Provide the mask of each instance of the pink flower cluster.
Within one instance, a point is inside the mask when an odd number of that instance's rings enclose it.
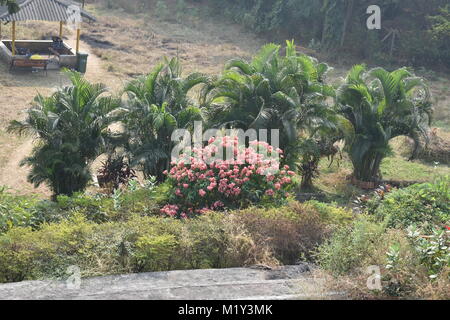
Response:
[[[177,215],[179,207],[176,205],[165,205],[161,210],[161,212],[173,217]]]
[[[280,160],[283,152],[279,149],[275,149],[267,143],[255,141],[251,143],[249,148],[239,148],[237,138],[228,137],[212,138],[204,148],[194,148],[191,154],[185,155],[177,162],[173,162],[169,172],[165,172],[174,189],[174,193],[171,199],[174,204],[166,205],[161,211],[167,215],[183,217],[193,214],[201,214],[211,210],[222,210],[239,206],[244,202],[249,202],[251,198],[255,201],[262,200],[262,197],[280,197],[285,198],[287,189],[292,183],[292,176],[296,175],[287,166],[280,168]],[[219,156],[229,153],[230,148],[233,156],[223,161]]]

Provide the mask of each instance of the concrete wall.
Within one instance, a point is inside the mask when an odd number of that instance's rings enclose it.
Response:
[[[45,57],[50,54],[48,48],[51,46],[52,42],[51,40],[16,40],[16,47],[27,48],[34,52],[38,52]],[[64,42],[64,48],[63,52],[67,54],[60,55],[59,61],[60,67],[75,68],[77,61],[77,57],[73,49]],[[0,43],[0,58],[10,64],[12,59],[11,45],[12,41],[10,40],[2,40]],[[15,55],[16,58],[25,58],[27,56]]]

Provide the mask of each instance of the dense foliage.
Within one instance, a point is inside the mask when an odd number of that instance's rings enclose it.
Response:
[[[172,184],[173,190],[169,202],[161,211],[169,216],[186,218],[210,211],[220,211],[247,207],[252,204],[260,204],[269,203],[273,205],[282,205],[288,197],[287,191],[292,189],[294,172],[289,170],[289,166],[280,167],[280,158],[283,153],[281,149],[275,150],[266,142],[251,141],[249,149],[239,145],[238,137],[225,136],[210,139],[209,144],[203,148],[195,148],[188,154],[184,154],[174,163],[168,174],[169,178],[168,183]],[[220,156],[228,152],[234,156],[222,161]],[[218,156],[217,160],[214,156]]]
[[[0,233],[5,232],[15,227],[29,227],[35,230],[40,228],[43,224],[50,223],[58,223],[71,217],[75,214],[84,214],[87,220],[97,223],[102,223],[108,221],[114,221],[125,220],[133,215],[149,216],[152,215],[159,215],[159,210],[168,200],[167,194],[170,186],[163,184],[156,186],[154,181],[148,181],[142,185],[133,179],[126,189],[116,192],[112,195],[108,195],[98,194],[94,195],[77,193],[71,196],[59,195],[56,202],[46,200],[42,200],[36,197],[28,196],[21,196],[13,195],[3,188],[0,191]]]
[[[305,45],[309,43],[312,48],[339,55],[350,52],[358,56],[384,62],[388,61],[414,65],[449,65],[450,58],[449,33],[448,1],[444,0],[417,1],[401,0],[283,0],[250,0],[246,1],[226,0],[203,0],[202,3],[211,5],[219,13],[236,22],[240,23],[257,32],[263,32],[274,38],[280,36],[300,38]],[[378,5],[381,9],[382,30],[368,30],[366,22],[370,15],[365,12],[370,5]]]
[[[434,183],[416,185],[389,193],[383,201],[372,203],[370,207],[370,212],[375,214],[379,218],[385,221],[388,227],[403,228],[407,228],[413,226],[429,231],[436,226],[444,227],[445,225],[450,223],[450,180],[448,177],[441,179]]]
[[[364,181],[377,181],[381,179],[380,169],[381,161],[390,153],[389,140],[401,135],[408,136],[415,140],[418,146],[420,136],[427,138],[432,115],[432,111],[429,91],[423,79],[416,77],[404,68],[390,72],[378,67],[366,73],[364,65],[357,65],[349,72],[345,83],[339,89],[338,100],[341,112],[352,124],[356,134],[347,140],[347,148],[354,167],[354,178]]]
[[[442,227],[437,227],[428,233],[418,229],[412,229],[406,230],[386,228],[385,224],[376,222],[368,216],[360,216],[350,225],[339,228],[326,243],[320,246],[316,257],[320,266],[340,278],[335,278],[333,285],[340,290],[346,290],[355,298],[394,297],[424,297],[436,299],[449,299],[449,292],[450,252],[448,248],[450,244],[450,231]],[[367,288],[368,279],[374,266],[379,269],[381,276],[381,290],[371,290]]]
[[[235,59],[228,62],[222,74],[213,77],[194,72],[184,78],[179,58],[166,59],[149,74],[127,82],[121,98],[105,95],[106,89],[102,84],[91,84],[76,72],[68,72],[72,85],[61,89],[49,97],[37,96],[26,120],[10,122],[9,131],[33,134],[38,140],[34,153],[22,162],[32,167],[28,180],[37,186],[46,182],[54,193],[54,198],[61,194],[69,195],[84,190],[91,179],[90,164],[102,154],[108,154],[109,159],[98,176],[100,184],[112,184],[113,189],[117,189],[135,175],[133,169],[139,170],[145,178],[156,177],[158,182],[163,182],[167,177],[162,173],[169,168],[176,141],[172,141],[172,135],[178,128],[192,133],[195,121],[201,121],[205,129],[255,130],[256,136],[245,142],[247,147],[251,140],[267,140],[272,148],[284,150],[280,165],[287,165],[295,172],[301,174],[301,191],[313,189],[313,178],[317,177],[320,159],[325,156],[333,157],[338,151],[334,143],[344,139],[354,167],[353,177],[358,181],[377,183],[381,178],[380,163],[389,152],[389,140],[400,135],[410,136],[418,143],[421,137],[428,137],[432,112],[429,90],[423,79],[416,77],[404,68],[389,72],[379,67],[366,72],[364,66],[358,65],[351,69],[344,84],[337,90],[326,82],[328,65],[297,51],[294,41],[287,41],[284,55],[280,54],[281,47],[274,44],[265,45],[250,61]],[[198,99],[193,98],[191,90],[198,85],[201,93]],[[279,140],[275,140],[274,131],[279,133]],[[260,133],[263,128],[267,133],[265,137]],[[119,162],[111,161],[118,156]]]
[[[274,209],[250,209],[246,211],[235,211],[226,216],[220,213],[211,213],[195,219],[183,220],[129,215],[126,220],[97,224],[88,220],[82,211],[76,212],[70,217],[58,223],[45,224],[39,230],[33,231],[29,228],[15,227],[0,236],[0,282],[22,281],[27,279],[58,278],[64,277],[68,266],[75,265],[80,267],[83,277],[110,274],[204,268],[218,268],[244,266],[259,263],[274,265],[281,263],[293,264],[300,255],[306,255],[319,244],[328,232],[329,221],[322,217],[311,207],[296,203]]]
[[[53,202],[25,196],[15,196],[0,188],[0,282],[63,277],[71,264],[79,266],[84,276],[181,269],[238,267],[261,263],[272,265],[297,263],[298,259],[319,264],[325,271],[338,276],[339,288],[363,297],[386,296],[449,298],[450,288],[450,206],[449,178],[397,190],[386,184],[376,189],[373,197],[362,195],[351,208],[315,201],[301,203],[291,200],[289,191],[296,185],[297,173],[302,176],[301,190],[311,189],[313,178],[317,176],[320,158],[336,154],[335,143],[344,139],[353,167],[353,180],[375,184],[381,181],[380,163],[390,151],[389,140],[403,134],[419,141],[421,134],[427,139],[432,111],[428,87],[405,68],[389,71],[379,68],[368,71],[361,65],[354,66],[338,90],[326,82],[327,65],[297,51],[293,41],[284,48],[274,44],[265,45],[251,61],[236,59],[229,62],[221,74],[210,77],[197,73],[184,76],[178,59],[166,59],[149,74],[128,82],[119,97],[110,96],[103,85],[90,83],[76,72],[68,72],[72,85],[60,89],[49,97],[37,96],[24,121],[12,121],[9,131],[34,135],[37,142],[32,154],[22,162],[32,167],[28,180],[36,185],[47,183],[53,191]],[[284,32],[295,34],[293,26],[309,25],[308,38],[321,40],[312,43],[324,50],[342,47],[351,41],[380,53],[382,32],[367,33],[353,28],[364,21],[362,11],[369,1],[256,0],[246,1],[205,1],[256,31]],[[449,30],[449,9],[436,0],[401,8],[402,0],[378,1],[389,19],[416,13],[419,6],[431,15],[420,31],[430,36],[423,54],[441,59],[447,55]],[[209,141],[191,149],[187,148],[179,161],[171,163],[172,134],[177,128],[191,131],[196,120],[202,120],[206,129],[219,129]],[[280,149],[265,142],[249,140],[239,146],[236,138],[223,135],[226,129],[280,129]],[[99,183],[108,186],[109,194],[83,194],[91,178],[91,164],[101,155],[109,155],[99,172]],[[378,266],[382,275],[382,291],[368,291],[366,268]],[[156,1],[157,13],[166,16],[169,9],[164,1]],[[402,47],[395,48],[391,40],[390,54],[409,48],[400,36]],[[229,147],[234,158],[225,160],[223,147]],[[199,99],[193,99],[193,88],[201,85]],[[137,170],[147,179],[142,185],[136,180]],[[420,59],[421,55],[412,49],[408,56]],[[178,0],[175,7],[180,11],[185,2]],[[424,41],[419,31],[415,45]],[[144,5],[154,2],[135,0]],[[0,0],[0,4],[13,2]]]
[[[320,266],[336,275],[349,277],[337,281],[337,285],[348,290],[358,297],[370,297],[375,295],[396,296],[422,296],[445,299],[449,297],[450,247],[449,184],[449,178],[444,178],[432,183],[412,186],[402,190],[395,190],[383,197],[379,197],[371,201],[367,214],[361,215],[350,224],[339,227],[329,240],[320,246],[316,257]],[[380,268],[382,290],[378,292],[366,290],[367,275],[365,270],[372,265]]]
[[[131,165],[141,169],[145,177],[155,176],[160,182],[165,178],[161,173],[169,168],[171,152],[174,145],[171,139],[172,132],[176,129],[191,129],[195,120],[203,120],[202,112],[188,94],[191,89],[197,85],[208,81],[207,77],[199,73],[195,73],[183,78],[181,64],[177,58],[173,58],[157,65],[148,75],[131,81],[124,88],[127,98],[123,103],[124,111],[121,118],[125,129],[125,149],[130,159]]]
[[[351,135],[351,124],[335,111],[332,105],[327,104],[327,99],[335,97],[335,89],[326,83],[326,75],[330,68],[326,63],[319,63],[316,59],[298,52],[293,41],[287,41],[284,56],[280,54],[280,46],[271,43],[263,47],[250,62],[240,59],[235,59],[228,62],[222,75],[205,87],[202,100],[205,107],[210,126],[214,127],[237,128],[245,130],[256,129],[279,130],[279,147],[286,153],[282,163],[298,169],[302,172],[302,189],[312,189],[312,180],[317,174],[318,163],[321,157],[333,155],[335,151],[331,145],[342,137]]]
[[[379,64],[404,65],[419,67],[427,66],[437,68],[443,66],[450,67],[449,14],[448,0],[291,0],[110,0],[96,0],[105,3],[108,8],[121,8],[133,13],[152,12],[158,19],[182,21],[188,15],[202,19],[213,14],[220,18],[240,24],[252,31],[266,36],[269,41],[277,41],[281,38],[294,38],[300,41],[302,46],[317,50],[333,59],[353,61],[355,57]],[[368,6],[377,5],[381,8],[381,30],[368,30],[367,21],[371,15],[367,13]]]
[[[8,129],[9,131],[21,134],[29,134],[39,140],[33,151],[32,155],[23,160],[22,165],[32,166],[28,178],[36,187],[46,182],[53,192],[55,197],[61,194],[70,195],[76,192],[84,190],[91,179],[90,163],[106,151],[112,137],[109,127],[115,120],[115,111],[119,105],[117,99],[104,95],[106,88],[103,84],[92,84],[83,78],[81,74],[74,72],[67,72],[73,85],[62,88],[49,97],[37,96],[34,101],[34,105],[27,111],[27,118],[23,121],[12,121]]]

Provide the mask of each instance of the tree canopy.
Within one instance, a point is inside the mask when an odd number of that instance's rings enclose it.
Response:
[[[281,36],[299,39],[304,47],[310,46],[323,52],[347,54],[378,60],[377,63],[396,62],[400,64],[422,65],[443,65],[450,66],[450,45],[448,39],[450,35],[450,20],[448,0],[297,0],[249,0],[245,1],[227,0],[203,0],[203,3],[211,5],[217,12],[231,20],[242,24],[253,31],[267,35],[272,42]],[[371,5],[377,5],[381,8],[382,30],[369,30],[366,25],[368,17],[367,8]]]

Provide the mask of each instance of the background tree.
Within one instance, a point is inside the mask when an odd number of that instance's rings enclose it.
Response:
[[[309,46],[320,51],[331,58],[348,59],[356,57],[364,59],[370,59],[378,63],[394,63],[403,64],[407,63],[416,66],[445,66],[450,67],[449,50],[442,50],[446,43],[429,37],[430,30],[435,30],[436,20],[429,20],[430,15],[441,20],[447,15],[442,10],[448,4],[448,0],[292,0],[249,0],[245,1],[225,0],[203,0],[219,14],[245,26],[255,32],[261,33],[274,42],[281,36],[301,39],[303,46]],[[366,12],[369,5],[377,5],[381,8],[382,20],[382,30],[367,30],[366,23],[368,16]]]
[[[404,68],[389,72],[381,68],[376,68],[366,72],[365,66],[357,65],[349,72],[345,83],[339,90],[339,101],[342,114],[353,124],[355,135],[351,140],[347,138],[347,147],[354,169],[354,178],[366,182],[378,182],[381,178],[380,167],[382,159],[390,153],[389,141],[393,138],[403,135],[411,137],[417,141],[420,135],[427,137],[432,112],[429,91],[423,79],[414,76]]]

